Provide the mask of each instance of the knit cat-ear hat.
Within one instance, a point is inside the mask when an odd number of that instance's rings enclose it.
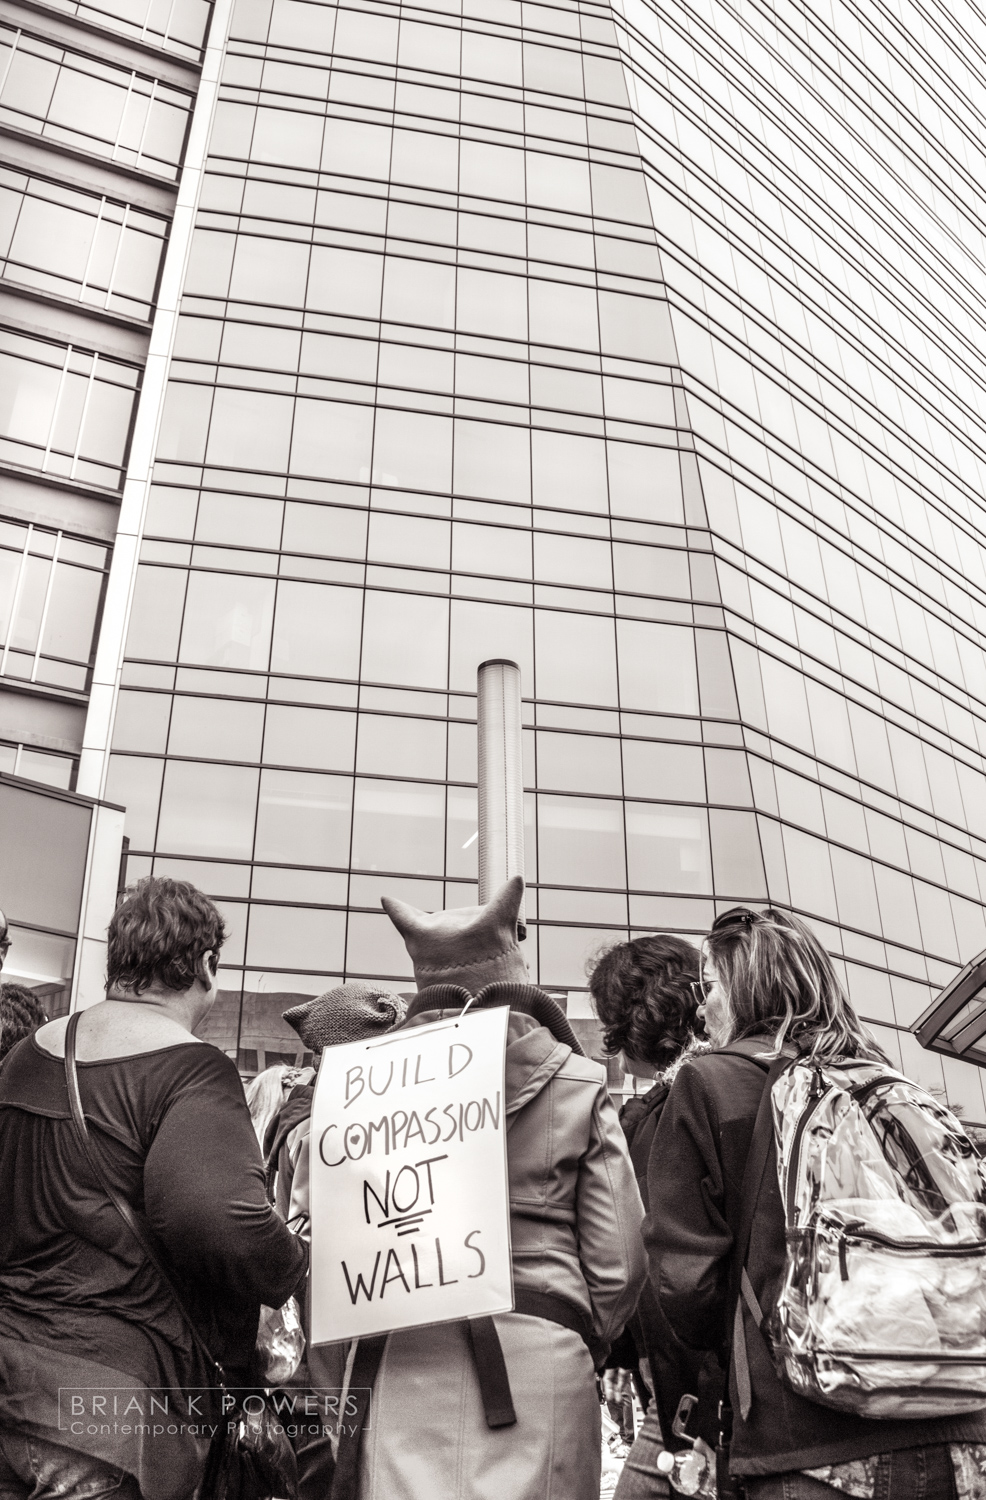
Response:
[[[408,1007],[402,997],[377,986],[350,982],[294,1007],[283,1013],[283,1018],[298,1033],[307,1049],[318,1052],[328,1047],[358,1040],[392,1030],[403,1022]]]
[[[420,990],[436,984],[456,984],[477,995],[486,985],[497,982],[530,983],[529,974],[517,935],[518,916],[524,889],[523,877],[515,876],[500,887],[487,905],[427,913],[394,898],[381,897],[383,907],[402,936],[414,966],[415,983]]]

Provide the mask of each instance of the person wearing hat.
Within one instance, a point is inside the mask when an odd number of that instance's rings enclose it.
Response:
[[[416,1328],[358,1341],[347,1368],[351,1388],[372,1387],[371,1423],[340,1438],[332,1500],[595,1500],[600,1490],[601,1434],[595,1371],[635,1305],[644,1279],[640,1195],[602,1066],[585,1058],[560,1006],[531,982],[516,931],[524,881],[516,876],[486,906],[428,914],[388,897],[382,903],[403,937],[413,962],[417,989],[404,1026],[424,1025],[472,1007],[509,1006],[505,1074],[511,1241],[516,1310],[502,1315]]]
[[[315,1054],[316,1064],[325,1048],[389,1032],[404,1020],[407,1006],[401,997],[373,984],[347,983],[283,1012],[283,1018],[298,1034],[306,1050]],[[266,1129],[264,1147],[267,1169],[268,1196],[291,1229],[307,1241],[309,1237],[309,1154],[315,1070],[306,1070]],[[336,1434],[324,1434],[315,1422],[312,1430],[295,1439],[298,1462],[298,1500],[329,1500],[335,1467]],[[345,1345],[309,1347],[286,1392],[298,1398],[320,1391],[338,1391],[344,1383],[347,1350]],[[310,1326],[306,1310],[304,1326]]]

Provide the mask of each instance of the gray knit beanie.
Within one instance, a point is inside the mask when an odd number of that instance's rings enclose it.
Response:
[[[321,1052],[327,1047],[355,1041],[392,1030],[404,1020],[407,1006],[400,996],[377,986],[350,982],[283,1012],[283,1019],[296,1030],[306,1048]]]

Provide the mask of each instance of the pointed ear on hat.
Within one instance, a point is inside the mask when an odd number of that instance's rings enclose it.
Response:
[[[524,888],[523,877],[515,876],[497,890],[491,901],[482,906],[427,913],[393,897],[381,897],[381,904],[402,936],[414,966],[416,984],[421,988],[440,983],[459,984],[475,994],[488,983],[499,981],[527,983],[529,978],[525,960],[517,940],[517,919]]]
[[[381,896],[381,903],[394,925],[406,940],[414,934],[423,932],[428,924],[423,920],[427,915],[419,909],[396,898]]]
[[[489,919],[499,925],[505,925],[512,922],[516,927],[525,887],[523,876],[515,875],[498,888],[486,906]]]

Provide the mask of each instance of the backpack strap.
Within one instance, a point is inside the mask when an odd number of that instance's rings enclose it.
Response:
[[[746,1269],[746,1265],[756,1212],[768,1165],[774,1156],[774,1130],[772,1114],[772,1092],[774,1084],[781,1075],[797,1058],[797,1053],[785,1051],[769,1065],[737,1049],[735,1055],[744,1056],[767,1073],[753,1132],[740,1195],[741,1209],[734,1242],[729,1303],[733,1310],[730,1344],[730,1358],[735,1371],[740,1414],[746,1421],[752,1405],[752,1392],[746,1346],[743,1307],[745,1302],[757,1327],[762,1325],[763,1313]]]

